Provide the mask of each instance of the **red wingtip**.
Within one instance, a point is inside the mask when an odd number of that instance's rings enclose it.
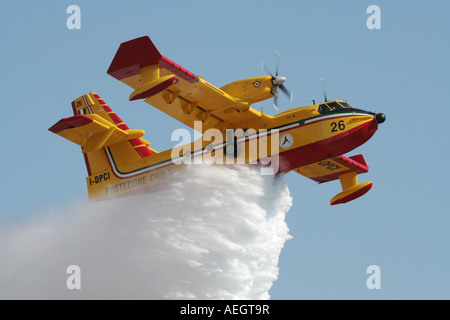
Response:
[[[56,134],[62,131],[67,129],[79,127],[90,123],[94,120],[93,119],[87,116],[83,115],[76,115],[68,118],[64,118],[59,121],[51,127],[48,130]]]
[[[359,163],[365,165],[363,166],[367,167],[367,164],[362,154],[357,154],[359,155],[355,155],[350,157],[349,158]]]
[[[122,43],[119,48],[107,72],[110,75],[119,80],[139,73],[139,69],[143,67],[158,64],[161,57],[161,55],[158,50],[148,36],[145,36]]]

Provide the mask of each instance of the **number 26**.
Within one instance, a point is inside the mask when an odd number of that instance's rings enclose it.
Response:
[[[338,132],[338,130],[342,130],[341,131],[345,129],[345,127],[344,120],[340,120],[338,123],[334,122],[331,123],[332,130],[330,131],[333,132]]]

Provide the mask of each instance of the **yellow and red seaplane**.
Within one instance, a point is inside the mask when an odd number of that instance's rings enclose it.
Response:
[[[162,55],[148,37],[141,37],[121,44],[109,68],[107,73],[135,90],[129,96],[130,101],[143,99],[147,103],[203,134],[202,138],[192,142],[178,145],[172,149],[160,152],[150,148],[150,143],[143,139],[144,131],[129,128],[98,94],[90,92],[72,101],[73,116],[62,119],[54,125],[49,130],[81,146],[88,172],[87,185],[90,199],[95,200],[146,192],[155,191],[177,165],[203,157],[219,164],[240,163],[262,163],[270,166],[276,175],[293,171],[320,183],[339,179],[343,190],[330,200],[332,205],[348,202],[365,194],[372,186],[372,182],[358,183],[357,175],[368,172],[368,167],[362,155],[348,157],[343,155],[369,140],[375,133],[379,124],[385,121],[385,115],[354,108],[347,101],[335,100],[292,109],[272,116],[256,110],[250,105],[271,98],[277,99],[280,90],[290,95],[283,83],[287,79],[276,74],[239,80],[219,88],[207,82],[204,78],[189,71]]]

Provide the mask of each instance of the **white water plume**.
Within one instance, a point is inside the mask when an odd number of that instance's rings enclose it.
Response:
[[[271,176],[260,175],[260,167],[243,165],[231,166],[215,166],[205,164],[190,166],[173,174],[169,189],[155,193],[93,203],[80,203],[37,214],[18,224],[2,226],[0,237],[0,299],[32,298],[49,299],[270,299],[269,290],[278,276],[278,260],[284,244],[290,237],[284,217],[293,203],[283,175]],[[79,265],[81,289],[68,290],[66,280],[70,275],[65,272],[69,265]]]

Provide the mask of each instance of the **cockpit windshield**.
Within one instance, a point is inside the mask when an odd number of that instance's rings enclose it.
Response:
[[[352,108],[352,106],[345,102],[339,102],[339,104],[340,104],[345,108]]]
[[[343,109],[352,108],[348,103],[344,102],[340,102],[332,101],[333,102],[321,103],[318,107],[318,112],[322,114],[334,111]]]

